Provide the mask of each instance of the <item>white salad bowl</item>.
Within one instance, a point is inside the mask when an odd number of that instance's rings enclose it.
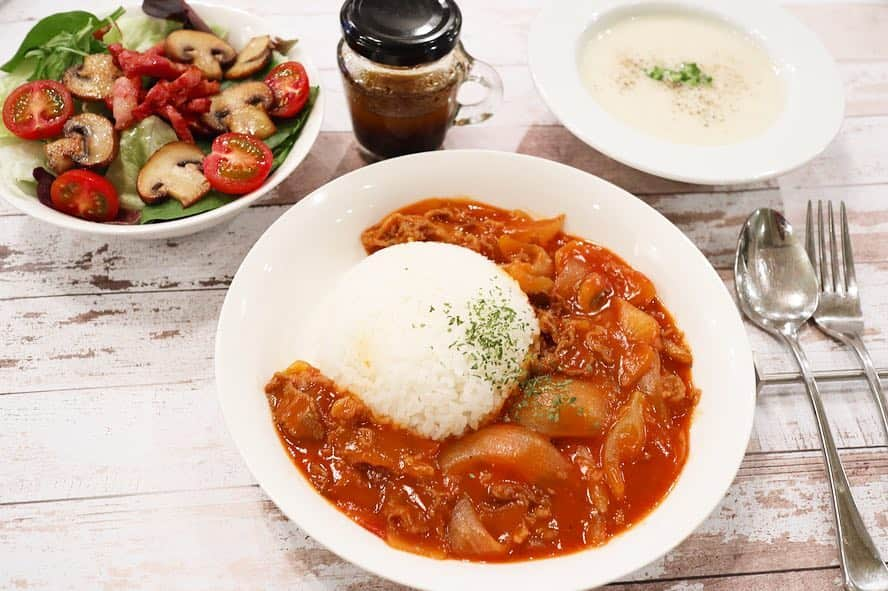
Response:
[[[470,150],[431,152],[389,160],[356,170],[319,188],[281,216],[256,243],[243,262],[230,287],[221,312],[216,335],[215,370],[218,396],[229,429],[248,467],[268,495],[291,520],[331,551],[367,570],[400,583],[428,590],[545,589],[549,591],[588,589],[625,575],[660,557],[688,536],[719,503],[735,476],[748,443],[753,419],[755,383],[751,352],[739,314],[723,282],[701,252],[662,215],[631,194],[595,176],[551,161],[512,153]],[[603,546],[555,558],[500,564],[433,559],[396,550],[348,518],[320,495],[300,473],[278,438],[262,388],[271,376],[311,350],[316,337],[307,328],[322,298],[346,270],[365,256],[360,240],[361,231],[397,208],[432,196],[466,196],[504,208],[520,209],[541,217],[566,213],[566,231],[606,246],[653,280],[666,307],[673,313],[694,354],[693,379],[702,392],[691,426],[689,458],[672,491],[647,518]],[[459,273],[457,269],[441,269],[441,273]]]
[[[593,2],[582,0],[555,0],[546,5],[534,22],[529,37],[529,64],[535,84],[547,105],[566,128],[585,143],[616,160],[639,170],[669,179],[711,185],[735,184],[763,180],[799,167],[823,151],[839,130],[844,114],[843,86],[835,62],[814,34],[782,8],[771,2],[739,2],[735,0],[605,0]],[[582,82],[579,64],[580,53],[586,42],[616,19],[650,11],[671,9],[712,16],[728,24],[760,43],[772,60],[785,88],[785,100],[782,112],[774,123],[760,135],[735,144],[714,146],[699,146],[675,143],[646,134],[617,119],[598,104]]]
[[[300,134],[284,162],[270,175],[260,188],[218,208],[189,217],[176,220],[137,225],[107,224],[88,221],[64,214],[43,204],[35,197],[26,193],[7,175],[0,175],[0,195],[13,207],[35,218],[62,228],[95,235],[129,237],[139,239],[153,239],[170,238],[194,233],[227,221],[261,198],[292,174],[307,155],[319,134],[324,112],[325,93],[322,89]],[[289,36],[272,22],[245,11],[218,5],[190,2],[190,4],[209,25],[218,27],[227,32],[227,40],[236,48],[242,48],[251,37],[267,34],[285,37]],[[286,57],[301,62],[305,68],[311,85],[320,85],[321,75],[300,43],[296,43]],[[142,14],[141,5],[126,6],[128,14]],[[19,40],[12,46],[17,47]]]

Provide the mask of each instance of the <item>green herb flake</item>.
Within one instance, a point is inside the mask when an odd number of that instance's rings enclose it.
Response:
[[[559,421],[562,408],[566,405],[573,406],[576,414],[582,417],[584,408],[576,406],[577,400],[576,396],[568,396],[569,388],[573,380],[560,378],[554,379],[550,376],[545,375],[534,377],[526,381],[521,388],[522,396],[512,407],[511,411],[513,418],[517,412],[526,408],[532,399],[544,395],[550,399],[548,403],[535,405],[535,413],[552,422]]]
[[[517,354],[519,345],[515,335],[519,332],[527,330],[528,325],[508,303],[506,296],[498,285],[486,291],[479,290],[478,295],[469,302],[465,317],[454,312],[451,304],[446,303],[442,306],[449,332],[458,327],[464,327],[460,336],[448,347],[461,352],[475,375],[496,387],[501,387],[521,376],[522,364]]]
[[[675,86],[682,85],[693,87],[704,85],[708,86],[712,84],[712,77],[704,73],[695,62],[681,63],[677,69],[669,69],[658,65],[651,68],[645,72],[647,76],[654,80],[661,81]]]

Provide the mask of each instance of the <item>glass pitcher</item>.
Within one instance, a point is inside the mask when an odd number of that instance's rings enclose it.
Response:
[[[479,123],[489,118],[502,99],[502,85],[499,75],[490,65],[476,60],[466,52],[459,40],[462,18],[458,6],[451,0],[346,0],[339,15],[344,35],[338,46],[338,64],[341,71],[355,135],[360,146],[373,158],[384,158],[440,148],[449,126]],[[464,104],[458,100],[459,89],[466,82],[476,82],[486,91],[480,101]]]

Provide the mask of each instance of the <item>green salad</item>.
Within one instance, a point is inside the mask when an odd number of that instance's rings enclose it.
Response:
[[[103,18],[84,11],[59,12],[40,20],[24,38],[17,52],[1,67],[0,98],[3,102],[3,123],[0,127],[0,173],[47,206],[67,214],[100,223],[148,224],[173,220],[213,210],[259,188],[286,159],[303,130],[320,89],[310,86],[304,66],[285,57],[294,42],[260,34],[238,49],[228,43],[226,32],[206,24],[187,3],[145,0],[142,14],[126,14],[122,7]]]

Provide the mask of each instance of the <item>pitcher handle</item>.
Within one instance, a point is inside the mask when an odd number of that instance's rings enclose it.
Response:
[[[503,94],[502,80],[497,72],[491,65],[475,59],[461,48],[467,62],[466,70],[467,74],[462,83],[474,82],[486,89],[483,97],[477,101],[469,103],[458,101],[459,105],[453,124],[459,126],[481,123],[493,116],[494,112],[502,102]]]

